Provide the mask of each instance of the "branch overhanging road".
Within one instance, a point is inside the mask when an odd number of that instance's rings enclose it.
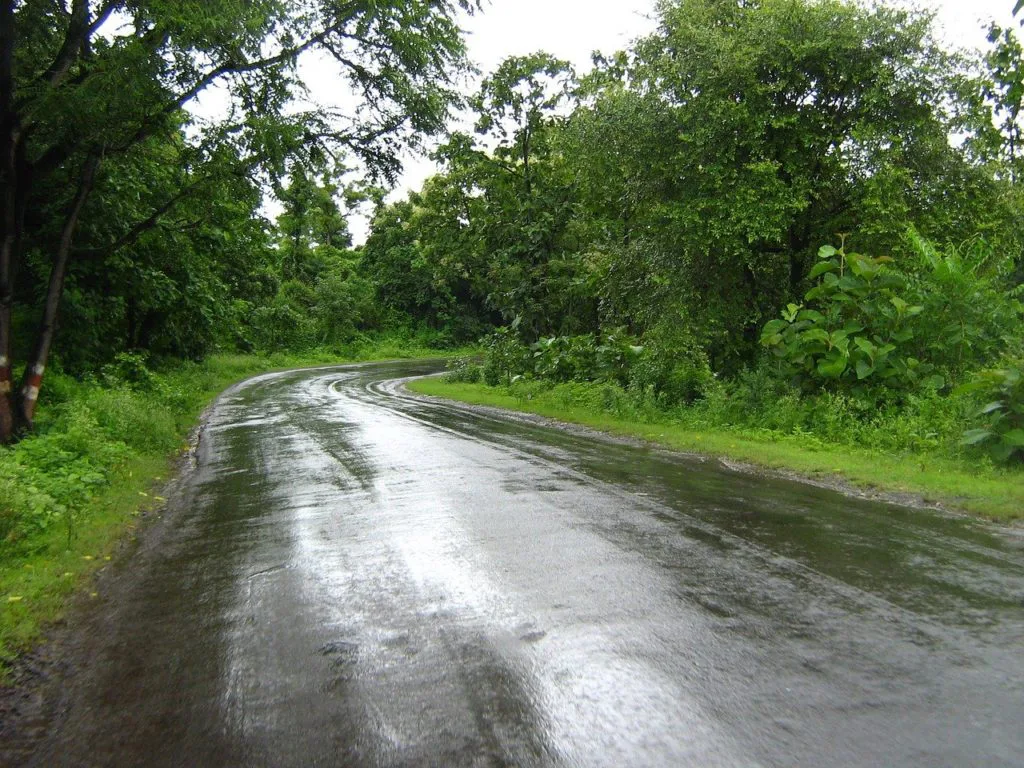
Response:
[[[738,472],[710,462],[404,394],[397,379],[437,370],[438,363],[395,363],[270,374],[229,390],[210,413],[193,470],[177,489],[159,539],[123,566],[102,606],[83,613],[67,675],[50,683],[40,715],[18,733],[26,763],[37,765],[491,766],[1014,765],[1024,756],[1024,542],[1018,532],[967,519],[847,497],[810,485]]]

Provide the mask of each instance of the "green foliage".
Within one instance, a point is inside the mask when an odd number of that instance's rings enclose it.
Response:
[[[1001,258],[984,239],[975,239],[959,247],[949,246],[940,250],[911,230],[908,234],[912,254],[918,256],[918,265],[911,265],[906,278],[908,291],[923,308],[920,320],[920,331],[915,340],[917,356],[929,360],[952,381],[961,380],[967,372],[988,365],[1024,341],[1020,332],[1024,318],[1024,306],[1008,287],[1013,284],[1006,273],[1013,263]]]
[[[981,446],[997,461],[1003,463],[1024,462],[1024,360],[1008,361],[1005,366],[980,372],[973,381],[959,388],[964,393],[976,393],[985,404],[974,414],[974,420],[984,425],[965,431],[961,442],[965,446]]]
[[[762,333],[761,341],[783,365],[786,373],[813,387],[834,386],[863,395],[877,382],[895,391],[912,389],[922,383],[935,389],[945,386],[944,377],[934,374],[935,366],[908,354],[921,324],[913,322],[925,308],[910,302],[904,280],[898,272],[887,268],[893,259],[886,257],[870,257],[847,251],[843,247],[823,246],[819,252],[819,263],[809,272],[809,277],[820,281],[804,295],[807,306],[790,303],[782,313],[782,318],[768,322]]]
[[[45,433],[25,439],[13,447],[0,449],[3,454],[0,468],[0,553],[18,547],[23,540],[31,540],[31,535],[56,524],[63,524],[71,538],[80,511],[109,481],[111,474],[128,457],[129,447],[104,432],[91,409],[81,401],[61,405],[51,426]]]
[[[706,352],[685,323],[661,322],[644,336],[642,350],[630,369],[628,379],[630,386],[644,392],[650,392],[665,405],[691,403],[702,397],[711,386],[714,379]]]
[[[909,238],[920,259],[916,269],[902,269],[888,257],[873,258],[832,246],[821,248],[818,263],[808,275],[818,283],[805,294],[806,305],[789,304],[779,319],[767,323],[760,339],[780,363],[783,372],[806,387],[842,390],[867,398],[896,397],[919,388],[938,390],[1007,350],[1018,339],[1023,307],[984,269],[990,256],[984,247],[963,253],[951,247],[944,255],[911,230]]]
[[[479,383],[483,378],[483,367],[472,357],[463,356],[451,359],[447,364],[447,371],[444,377],[446,381],[453,383]]]
[[[120,352],[115,355],[113,361],[101,367],[101,377],[108,386],[115,387],[126,384],[129,388],[145,391],[151,391],[155,388],[156,380],[147,365],[146,356],[140,353]]]
[[[929,15],[880,5],[800,0],[732,4],[713,0],[672,0],[659,4],[660,28],[622,53],[598,59],[596,70],[579,82],[565,64],[541,53],[503,61],[471,99],[478,136],[456,134],[436,153],[445,170],[408,199],[379,210],[362,261],[381,302],[426,324],[464,334],[513,323],[526,343],[539,343],[541,368],[555,379],[579,378],[588,361],[569,359],[589,354],[580,338],[620,328],[644,340],[668,319],[681,316],[714,373],[728,377],[757,362],[763,325],[807,290],[817,246],[838,231],[856,231],[863,252],[892,254],[900,268],[886,267],[878,280],[851,272],[872,267],[860,257],[841,277],[872,283],[873,299],[844,283],[845,301],[875,303],[863,311],[873,322],[826,360],[810,345],[803,354],[809,385],[880,393],[956,383],[971,368],[999,356],[1013,317],[1003,297],[1024,252],[1020,223],[1024,203],[1006,179],[1003,158],[981,160],[972,141],[984,134],[975,63],[936,44]],[[683,400],[696,397],[707,374],[699,360],[672,385],[674,361],[658,362],[650,351],[637,384]],[[842,331],[838,328],[806,328],[799,340],[809,346],[819,331]],[[937,261],[923,256],[922,243],[939,243]],[[966,142],[949,142],[953,131],[971,133]]]
[[[156,358],[197,359],[220,346],[253,347],[253,335],[271,348],[346,342],[368,326],[370,286],[356,276],[346,221],[336,197],[351,205],[380,196],[370,181],[396,181],[402,151],[441,131],[459,97],[454,87],[466,64],[461,19],[479,8],[475,0],[342,2],[92,2],[77,0],[67,4],[7,2],[0,5],[4,34],[0,36],[0,199],[0,243],[0,357],[31,368],[48,366],[52,328],[59,328],[54,348],[66,371],[93,372],[119,352],[142,350]],[[298,59],[316,54],[349,89],[344,109],[310,103]],[[300,323],[298,333],[280,333],[297,308],[291,296],[276,305],[280,281],[302,281],[318,292],[311,329]],[[13,415],[30,424],[34,403],[15,395],[0,400],[0,440],[12,440]],[[285,208],[273,238],[260,212],[265,189],[275,189]],[[243,300],[256,308],[271,306],[254,335],[240,327],[238,311]],[[188,110],[209,88],[217,88],[227,103],[199,119]],[[342,191],[337,179],[356,170],[364,177]],[[21,330],[38,327],[36,342]],[[44,300],[52,286],[60,302]],[[59,302],[64,322],[55,322]]]
[[[489,385],[509,384],[514,378],[520,376],[530,368],[530,350],[522,344],[514,330],[506,327],[497,329],[482,342],[485,352],[485,361],[483,367],[483,379]]]
[[[592,336],[560,336],[540,339],[531,346],[532,362],[532,373],[539,378],[560,382],[592,380],[597,372],[597,346]]]

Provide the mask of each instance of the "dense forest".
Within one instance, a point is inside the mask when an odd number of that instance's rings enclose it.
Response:
[[[652,413],[893,451],[938,450],[989,466],[1019,463],[1024,456],[1024,217],[1022,123],[1024,58],[1019,29],[991,27],[985,51],[955,51],[937,41],[933,18],[924,12],[839,0],[661,0],[657,29],[624,51],[596,56],[585,75],[547,53],[511,58],[470,86],[460,19],[482,9],[472,0],[144,0],[0,0],[0,441],[8,444],[0,471],[0,533],[10,538],[73,507],[109,479],[123,448],[160,430],[129,420],[155,418],[153,402],[177,396],[153,371],[190,371],[212,353],[335,353],[390,336],[441,349],[480,344],[485,358],[460,360],[451,378],[522,389],[575,383],[605,406],[641,418]],[[404,199],[389,198],[403,149],[430,147],[441,171]],[[314,55],[334,68],[346,108],[313,105],[304,90],[300,58]],[[367,242],[353,246],[350,218],[374,210]],[[227,104],[215,118],[192,107],[207,94]],[[180,438],[172,420],[151,447],[172,448]],[[122,387],[115,402],[96,393]]]
[[[485,366],[463,364],[451,377],[530,388],[530,382],[605,382],[599,397],[612,409],[637,416],[657,408],[714,427],[743,426],[899,451],[937,448],[1014,463],[1024,457],[1024,386],[1021,367],[1024,264],[1021,125],[1024,72],[1017,30],[992,27],[984,55],[950,50],[938,43],[928,14],[849,2],[681,0],[659,3],[660,27],[627,51],[596,59],[594,70],[580,78],[564,63],[542,54],[509,60],[487,77],[469,102],[476,115],[475,134],[453,134],[436,154],[445,170],[408,199],[380,208],[361,256],[362,269],[377,288],[377,304],[462,340],[488,333]]]

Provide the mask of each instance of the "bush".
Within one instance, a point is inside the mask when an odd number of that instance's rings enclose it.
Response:
[[[532,355],[532,371],[537,377],[557,382],[580,381],[591,381],[598,377],[598,346],[593,336],[560,336],[541,339],[530,347]]]
[[[451,383],[476,383],[480,382],[483,376],[483,368],[470,357],[459,357],[451,360],[447,364],[447,371],[444,376],[444,380]]]
[[[975,419],[981,421],[982,425],[963,433],[962,445],[983,447],[998,463],[1024,462],[1024,360],[1010,361],[1001,368],[981,372],[974,381],[962,387],[959,391],[977,393],[985,403],[975,414]]]
[[[924,309],[907,290],[904,276],[888,266],[893,260],[887,257],[870,257],[825,245],[819,252],[820,261],[810,272],[810,279],[820,278],[820,282],[805,294],[805,304],[789,304],[780,318],[765,324],[760,342],[770,350],[791,377],[809,390],[832,389],[855,393],[866,398],[879,388],[893,388],[900,391],[911,390],[923,382],[932,387],[941,388],[945,383],[944,377],[935,373],[935,365],[913,356],[923,331],[918,320]]]
[[[925,390],[943,390],[970,370],[986,364],[1011,347],[1022,321],[1022,304],[999,285],[998,275],[987,274],[986,265],[995,259],[983,247],[963,252],[951,247],[941,254],[913,232],[908,236],[919,263],[898,269],[888,257],[873,258],[825,245],[819,252],[820,262],[810,271],[810,279],[821,279],[805,296],[805,304],[789,304],[780,318],[765,324],[761,340],[788,373],[808,391],[823,390],[842,391],[878,402]]]
[[[485,361],[483,367],[484,382],[491,386],[510,383],[516,377],[524,374],[533,367],[529,365],[529,350],[521,343],[511,328],[500,328],[483,340],[485,351]]]
[[[101,377],[108,387],[116,387],[123,385],[143,391],[152,391],[155,384],[154,376],[147,366],[147,360],[145,354],[132,352],[122,352],[117,354],[112,362],[102,367],[101,372]]]
[[[631,388],[654,394],[659,401],[667,406],[691,403],[703,397],[714,380],[706,352],[686,326],[681,324],[664,323],[656,326],[643,337],[643,346],[630,367],[628,380]]]
[[[46,433],[28,437],[12,447],[3,449],[3,468],[0,472],[0,529],[5,547],[15,545],[36,531],[45,529],[58,520],[63,520],[68,527],[68,536],[72,534],[76,517],[98,490],[108,484],[111,474],[130,455],[129,447],[122,442],[110,438],[100,426],[91,410],[84,403],[73,401],[60,407],[57,417]]]
[[[1021,341],[1020,330],[1024,317],[1024,309],[1016,298],[1005,289],[1005,279],[997,270],[1000,260],[985,241],[977,239],[959,248],[948,247],[940,251],[911,229],[908,239],[919,262],[917,270],[908,277],[908,285],[915,293],[915,302],[923,306],[922,318],[928,321],[928,329],[916,337],[916,356],[937,366],[949,379],[959,380],[966,372],[990,365]]]

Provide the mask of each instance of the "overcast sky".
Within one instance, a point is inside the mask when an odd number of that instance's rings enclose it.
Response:
[[[653,18],[654,0],[489,0],[484,12],[466,20],[467,41],[471,58],[483,72],[490,72],[506,57],[544,50],[560,58],[569,60],[581,71],[590,65],[590,53],[595,50],[610,52],[624,48],[634,39],[651,31],[656,24]],[[985,42],[984,27],[991,18],[1005,24],[1010,23],[1013,0],[918,0],[917,5],[937,10],[942,33],[951,43],[966,47],[981,47]],[[410,189],[417,189],[435,169],[429,161],[413,158],[406,161],[406,172],[392,197],[400,197]],[[335,90],[332,80],[319,77],[318,67],[309,65],[307,73],[314,99],[326,90]],[[366,222],[351,221],[357,243],[365,237]]]

